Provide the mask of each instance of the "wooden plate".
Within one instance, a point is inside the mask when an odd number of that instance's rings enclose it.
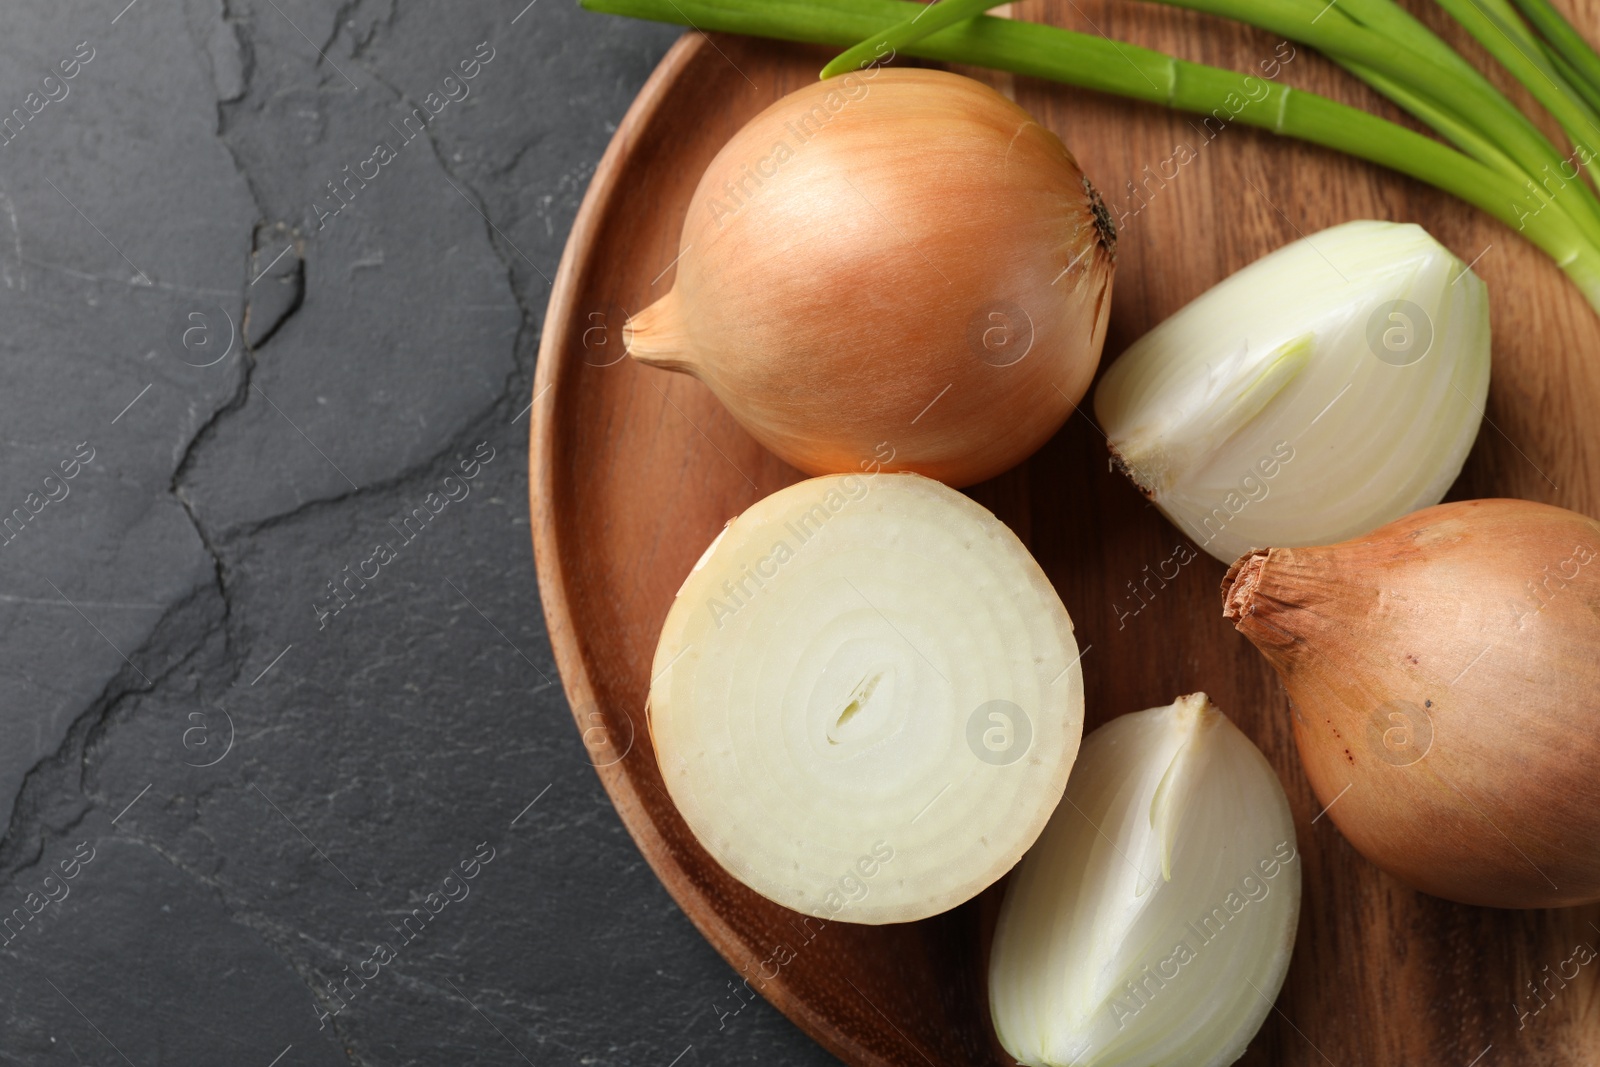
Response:
[[[760,108],[816,76],[823,54],[777,43],[689,33],[670,50],[615,134],[580,209],[552,294],[535,383],[530,492],[539,580],[552,644],[578,724],[617,810],[660,879],[707,938],[759,992],[849,1065],[1008,1064],[988,1025],[982,954],[998,891],[941,917],[891,928],[809,923],[743,889],[699,848],[665,794],[642,714],[657,633],[681,579],[727,518],[800,476],[756,445],[696,381],[622,360],[621,322],[670,287],[680,225],[701,170],[727,138]],[[1294,810],[1304,865],[1304,902],[1294,963],[1282,995],[1243,1062],[1306,1065],[1594,1064],[1600,1057],[1600,963],[1570,963],[1578,943],[1600,947],[1600,908],[1515,913],[1459,906],[1411,892],[1364,861],[1321,813],[1296,760],[1286,697],[1267,666],[1220,615],[1221,565],[1202,555],[1163,585],[1154,575],[1185,539],[1108,466],[1103,438],[1087,417],[1076,417],[1024,466],[970,491],[1028,542],[1074,616],[1084,656],[1088,727],[1202,688],[1261,746],[1281,774]],[[1064,138],[1124,225],[1106,359],[1217,280],[1296,237],[1358,216],[1418,221],[1484,275],[1492,290],[1496,361],[1486,424],[1454,496],[1516,495],[1600,515],[1600,320],[1552,265],[1504,227],[1435,191],[1365,164],[1237,126],[1208,139],[1189,116],[1046,84],[987,75]],[[1024,5],[1019,15],[1119,37],[1242,71],[1279,57],[1278,78],[1394,116],[1394,112],[1323,60],[1251,30],[1168,8],[1069,0]]]

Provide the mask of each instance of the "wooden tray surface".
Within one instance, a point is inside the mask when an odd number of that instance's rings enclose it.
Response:
[[[553,289],[534,388],[530,493],[539,580],[552,643],[574,714],[616,809],[662,882],[712,944],[770,1001],[845,1062],[863,1067],[1010,1064],[988,1026],[982,959],[1001,887],[945,916],[891,928],[809,923],[741,887],[706,856],[666,797],[642,714],[657,631],[687,570],[730,516],[801,476],[757,446],[698,382],[622,360],[621,322],[670,288],[680,226],[699,175],[723,142],[762,107],[813,79],[826,53],[774,42],[687,33],[664,58],[614,136],[581,207]],[[1600,961],[1537,1000],[1527,986],[1560,968],[1580,942],[1600,947],[1600,907],[1514,913],[1455,905],[1410,891],[1363,860],[1324,817],[1297,763],[1286,696],[1268,666],[1219,614],[1222,565],[1201,554],[1142,609],[1128,589],[1186,542],[1109,464],[1102,434],[1082,414],[1021,468],[969,490],[1028,543],[1071,611],[1085,655],[1086,727],[1203,688],[1265,752],[1288,789],[1303,858],[1304,894],[1294,964],[1273,1012],[1242,1062],[1255,1065],[1600,1064]],[[1358,216],[1420,222],[1489,283],[1496,344],[1488,420],[1452,497],[1521,496],[1600,515],[1600,319],[1543,255],[1496,222],[1432,189],[1357,161],[1236,125],[1205,143],[1187,115],[1049,84],[982,73],[1064,138],[1123,225],[1105,362],[1209,285],[1295,238]],[[1017,4],[1015,15],[1123,38],[1243,72],[1274,56],[1277,38],[1203,16],[1142,4],[1070,1]],[[1398,112],[1303,47],[1281,71],[1281,79],[1397,118]],[[1198,151],[1170,180],[1145,180],[1182,143]],[[1594,4],[1574,13],[1579,27],[1600,27]],[[1129,179],[1151,190],[1132,200]]]

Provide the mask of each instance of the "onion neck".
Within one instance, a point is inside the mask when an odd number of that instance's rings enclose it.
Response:
[[[1426,633],[1419,633],[1414,608],[1405,606],[1405,597],[1385,606],[1396,557],[1392,541],[1386,539],[1365,547],[1351,541],[1337,546],[1256,550],[1239,559],[1230,569],[1223,583],[1224,613],[1274,668],[1294,705],[1312,710],[1313,734],[1300,737],[1301,753],[1351,762],[1356,758],[1347,748],[1358,733],[1366,729],[1371,712],[1393,699],[1423,701],[1422,690],[1439,691],[1431,672],[1419,670],[1417,657],[1403,654],[1414,649],[1429,655]],[[1317,775],[1328,770],[1325,760],[1312,780],[1325,802],[1341,784]]]
[[[1247,554],[1236,561],[1227,572],[1223,583],[1224,605],[1224,617],[1236,621],[1253,612],[1252,598],[1271,550],[1258,550]]]
[[[668,370],[693,373],[695,365],[676,287],[663,297],[630,318],[624,328],[624,342],[628,355],[643,364]]]
[[[1309,646],[1320,645],[1330,629],[1342,624],[1330,615],[1331,602],[1336,596],[1337,577],[1328,573],[1322,557],[1313,550],[1285,548],[1256,549],[1233,563],[1223,581],[1223,613],[1283,675],[1291,671],[1299,654]]]

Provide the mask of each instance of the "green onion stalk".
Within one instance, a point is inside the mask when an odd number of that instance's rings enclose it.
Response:
[[[1161,0],[1168,4],[1246,22],[1321,51],[1432,128],[1472,158],[1522,182],[1533,199],[1546,204],[1558,196],[1594,246],[1600,246],[1600,202],[1584,184],[1556,177],[1554,193],[1545,182],[1563,167],[1563,156],[1520,110],[1454,51],[1390,0],[1344,0],[1344,6],[1313,0]],[[821,70],[824,78],[866,62],[887,48],[903,49],[937,30],[995,7],[1003,0],[943,0],[847,51]]]
[[[1591,84],[1582,72],[1565,58],[1563,54],[1542,39],[1539,43],[1542,50],[1561,74],[1596,110],[1600,112],[1600,83]]]
[[[1568,81],[1583,94],[1593,107],[1600,111],[1600,57],[1552,5],[1548,0],[1515,0],[1516,5],[1544,38],[1546,54],[1559,61],[1557,67],[1563,70]]]
[[[1458,64],[1442,60],[1437,49],[1451,50],[1421,24],[1392,18],[1393,11],[1405,15],[1391,0],[1357,0],[1337,17],[1320,17],[1327,6],[1315,0],[1162,0],[1167,3],[1245,21],[1322,51],[1481,161],[1489,162],[1452,127],[1464,124],[1488,139],[1495,149],[1520,163],[1535,198],[1563,201],[1574,221],[1584,226],[1590,242],[1600,247],[1600,201],[1581,179],[1569,153],[1558,149],[1502,94],[1462,59]],[[1567,135],[1580,144],[1600,141],[1600,130],[1593,130],[1588,105],[1564,89],[1557,91],[1546,76],[1479,13],[1476,0],[1441,0],[1442,4],[1464,16],[1473,15],[1469,28],[1487,44],[1491,35],[1497,38],[1492,53],[1516,65],[1509,68],[1560,118]],[[1371,25],[1360,22],[1363,16],[1376,19]],[[1570,178],[1561,173],[1570,166]]]
[[[1600,213],[1592,206],[1593,194],[1578,181],[1552,191],[1530,175],[1556,152],[1547,140],[1542,145],[1476,86],[1457,64],[1417,37],[1390,51],[1348,32],[1351,19],[1305,20],[1330,48],[1346,47],[1359,52],[1358,67],[1371,59],[1378,72],[1453,132],[1452,141],[1473,146],[1466,152],[1327,97],[1122,42],[1052,26],[964,13],[970,0],[952,0],[933,8],[906,0],[581,0],[591,10],[690,26],[705,31],[735,33],[849,48],[895,30],[899,53],[937,62],[968,64],[1062,83],[1201,114],[1223,111],[1233,120],[1324,146],[1416,178],[1474,205],[1518,231],[1555,261],[1600,312]],[[1467,99],[1485,107],[1469,121],[1456,110]],[[1411,88],[1416,78],[1434,78],[1428,89]],[[1282,0],[1278,14],[1286,18],[1294,0]],[[1323,34],[1322,23],[1343,27]],[[1387,32],[1374,25],[1370,37]]]
[[[1343,6],[1321,0],[1160,0],[1165,3],[1243,21],[1322,51],[1425,123],[1471,157],[1520,182],[1531,199],[1546,207],[1558,199],[1592,246],[1600,248],[1600,201],[1578,177],[1580,173],[1513,103],[1491,85],[1487,79],[1392,0],[1344,0]],[[942,0],[853,47],[822,69],[823,78],[854,67],[891,48],[902,49],[929,35],[996,6],[1003,0]],[[1441,0],[1451,2],[1505,4],[1509,19],[1517,19],[1507,0]]]
[[[1469,33],[1524,85],[1546,110],[1555,116],[1574,145],[1583,149],[1592,157],[1600,148],[1600,116],[1580,92],[1570,85],[1540,47],[1537,39],[1508,0],[1437,0]]]

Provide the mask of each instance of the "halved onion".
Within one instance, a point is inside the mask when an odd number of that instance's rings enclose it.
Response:
[[[941,912],[978,894],[1015,864],[1038,835],[1061,797],[1082,736],[1082,681],[1071,620],[1043,572],[1016,536],[991,513],[954,490],[916,474],[832,475],[800,482],[766,498],[732,521],[693,568],[668,615],[653,665],[648,718],[660,768],[671,797],[699,841],[732,875],[765,897],[803,914],[858,923],[906,922]]]

